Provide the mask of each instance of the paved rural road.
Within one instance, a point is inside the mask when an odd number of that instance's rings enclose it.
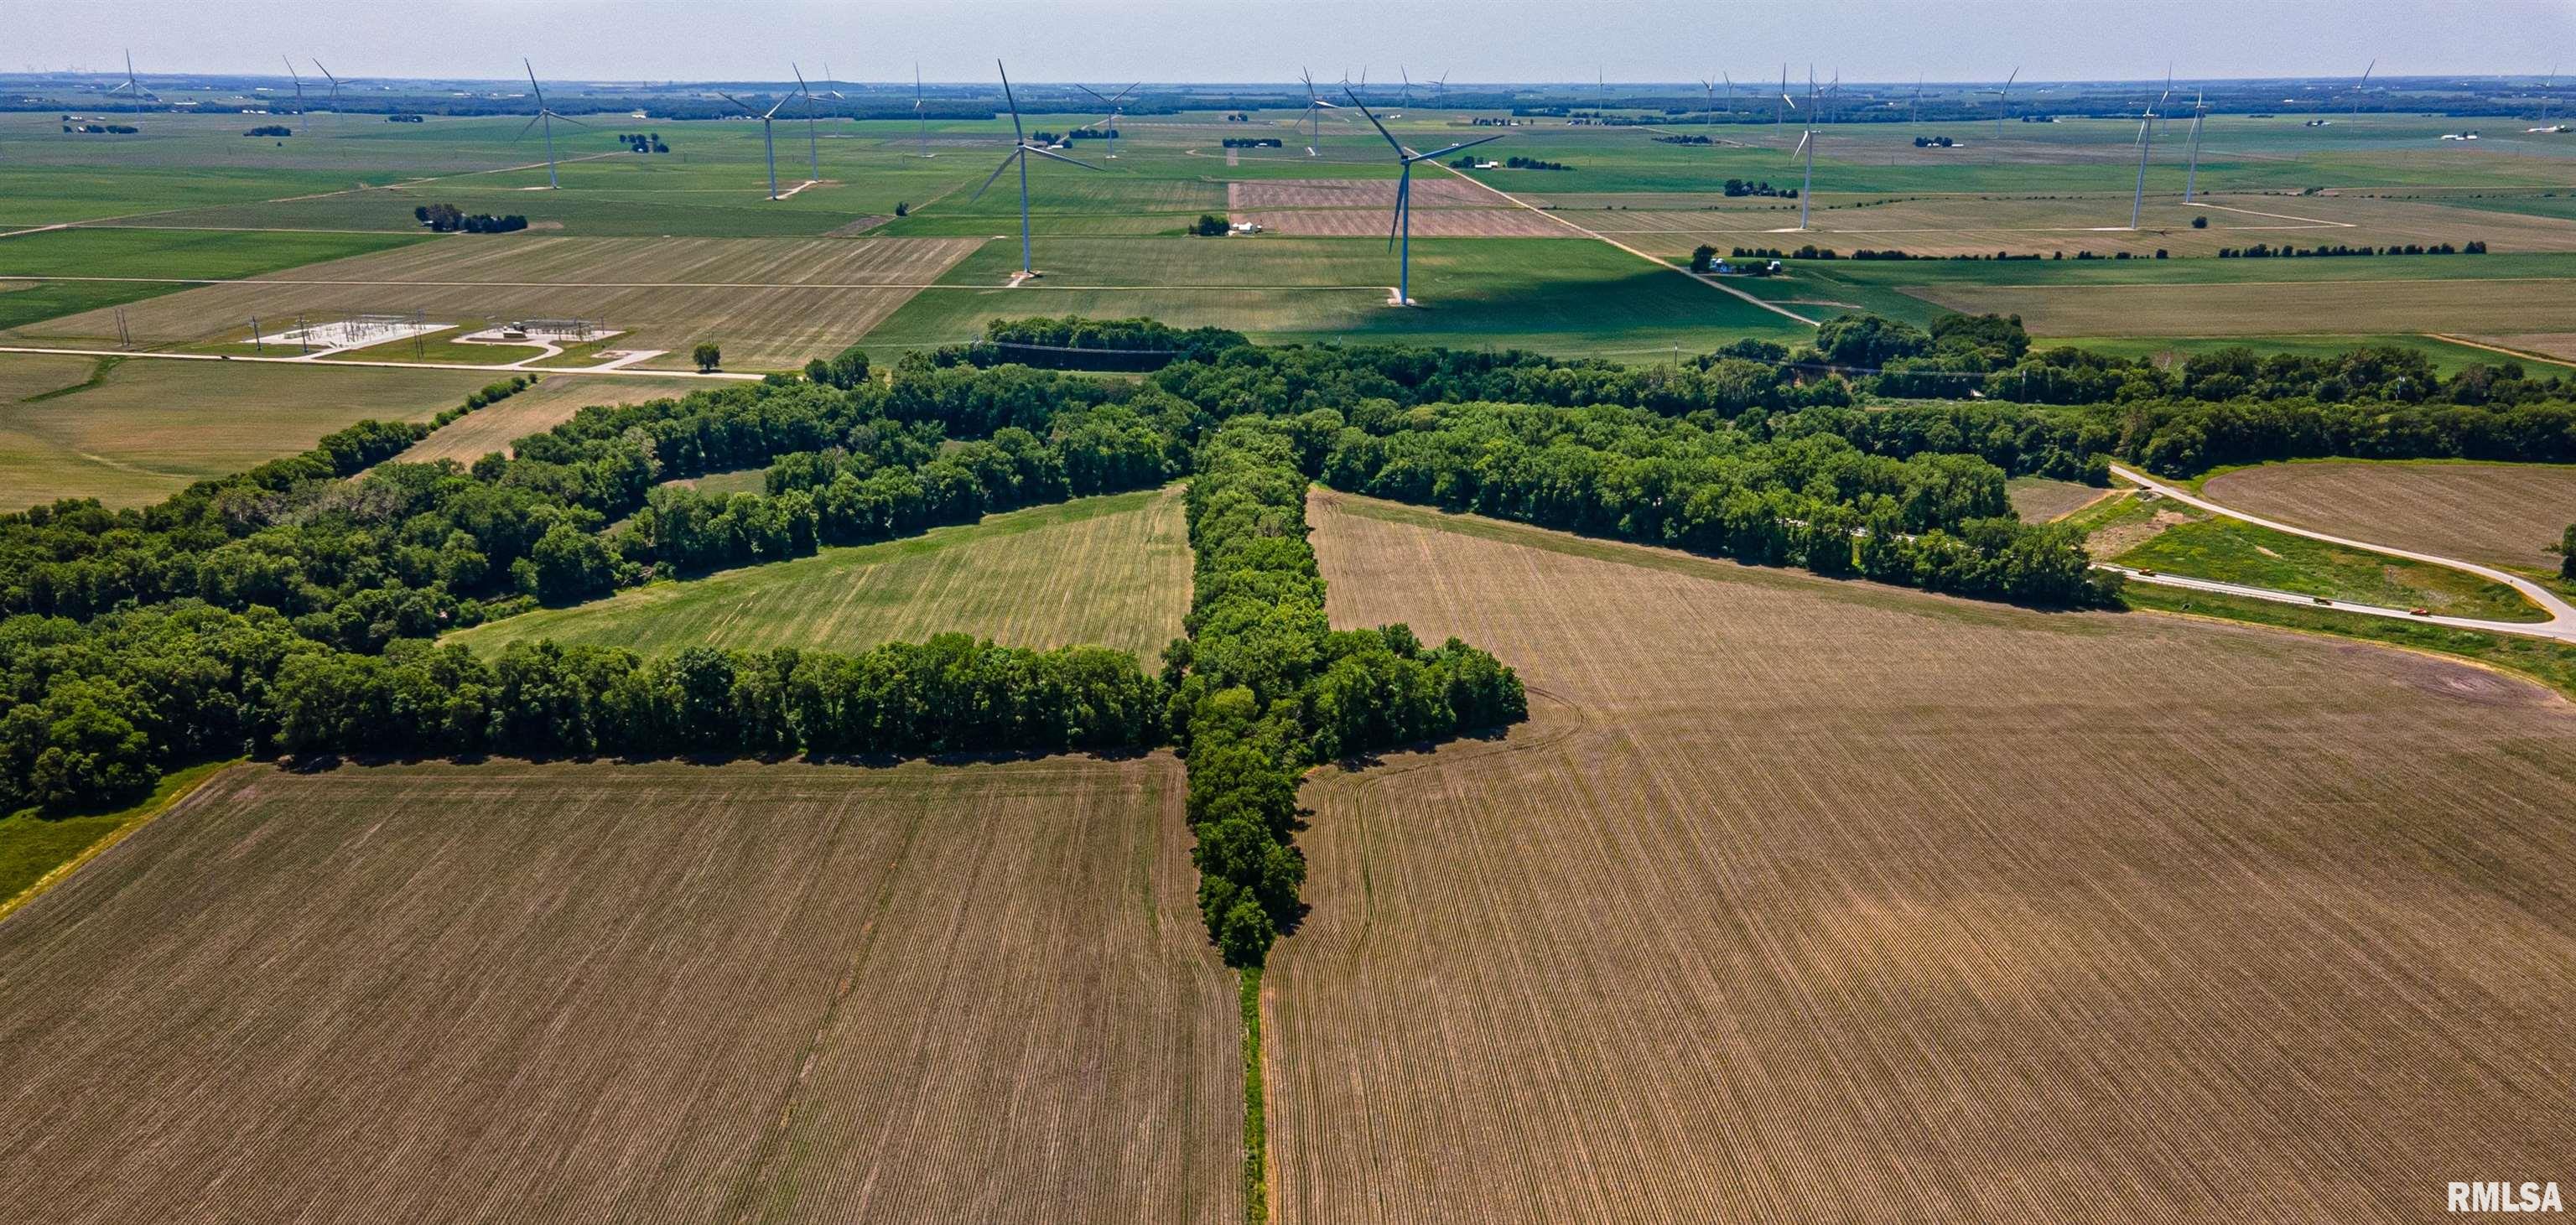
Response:
[[[2340,610],[2481,631],[2529,635],[2576,643],[2576,607],[2529,580],[2500,570],[2470,562],[2327,534],[2231,509],[2121,465],[2112,464],[2112,473],[2160,496],[2208,512],[2285,533],[2459,570],[2510,586],[2549,613],[2551,620],[2540,622],[2503,622],[2444,616],[2413,616],[2407,611],[2337,601],[2331,606]],[[2128,567],[2105,565],[2100,567],[2122,573],[2134,581],[2313,606],[2315,599],[2308,595],[2167,574],[2143,575]]]
[[[491,373],[518,371],[554,376],[596,375],[696,379],[719,381],[759,381],[764,375],[748,373],[647,370],[608,366],[557,369],[391,360],[316,360],[305,357],[232,356],[70,348],[0,346],[0,353],[15,353],[194,361],[221,361],[313,367],[370,367],[473,371]]]

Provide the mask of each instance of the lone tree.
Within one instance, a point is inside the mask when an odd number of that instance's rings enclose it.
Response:
[[[2571,524],[2564,532],[2559,550],[2563,556],[2560,565],[2560,577],[2576,582],[2576,524]]]
[[[719,345],[713,342],[700,342],[693,348],[692,357],[699,371],[703,373],[716,371],[721,366],[721,350]]]
[[[1690,267],[1692,272],[1703,273],[1710,272],[1717,258],[1716,249],[1712,246],[1704,244],[1695,248],[1692,254]]]

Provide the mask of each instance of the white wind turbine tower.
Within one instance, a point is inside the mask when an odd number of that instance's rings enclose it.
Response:
[[[927,117],[919,67],[916,61],[916,99],[913,107],[918,123],[918,156],[926,159],[936,156],[927,149]]]
[[[744,113],[760,120],[762,125],[769,180],[769,199],[774,201],[780,198],[777,183],[772,125],[774,117],[789,99],[783,97],[766,112],[760,112],[728,94],[718,91],[720,96],[742,109]]]
[[[1123,103],[1142,83],[1137,81],[1114,96],[1105,97],[1086,87],[1076,84],[1076,88],[1109,109],[1110,113],[1104,120],[1084,125],[1088,127],[1097,127],[1104,122],[1108,124],[1108,151],[1103,160],[1114,160],[1118,156],[1116,152],[1119,125],[1123,117]]]
[[[2012,71],[2002,88],[1994,91],[1980,91],[1993,93],[1998,98],[1998,110],[1995,122],[1995,140],[2001,141],[2004,121],[2009,115],[2009,105],[2008,98],[2010,86],[2017,80],[2019,68],[2018,64]]]
[[[293,67],[291,59],[282,55],[282,60],[288,68],[294,85],[295,109],[295,115],[302,116],[305,112],[300,75]]]
[[[1317,144],[1320,140],[1320,125],[1321,111],[1327,109],[1340,109],[1339,105],[1325,100],[1315,90],[1309,71],[1301,68],[1301,76],[1309,96],[1306,117],[1309,129],[1307,152],[1310,157],[1318,156]]]
[[[314,59],[316,66],[329,83],[329,94],[331,111],[336,120],[340,114],[338,101],[340,85],[339,80],[324,67],[319,60]]]
[[[2155,107],[2151,105],[2144,110],[2137,142],[2140,152],[2133,202],[2132,218],[2128,228],[2133,231],[2139,229],[2143,198],[2143,189],[2152,142],[2153,127],[2157,114]]]
[[[1505,133],[1453,144],[1429,153],[1418,153],[1409,149],[1395,139],[1357,97],[1346,89],[1346,93],[1398,155],[1400,171],[1390,232],[1390,246],[1399,244],[1399,280],[1393,305],[1407,306],[1415,304],[1409,295],[1409,246],[1410,230],[1409,189],[1411,168],[1416,163],[1433,160],[1464,149],[1503,138]]]
[[[529,130],[543,125],[547,153],[549,176],[549,189],[559,189],[556,156],[551,134],[551,121],[559,119],[578,127],[588,126],[551,110],[533,73],[532,65],[523,56],[523,65],[526,69],[538,104],[538,115],[525,126],[514,140],[523,139]]]
[[[1706,97],[1703,124],[1705,133],[1713,124],[1716,111],[1714,97],[1716,81],[1704,78],[1702,82]]]
[[[1409,77],[1409,73],[1405,65],[1400,63],[1399,67],[1402,104],[1409,108],[1413,102]]]
[[[801,73],[801,68],[791,61],[791,70],[795,75],[799,85],[799,92],[803,95],[807,112],[809,135],[809,184],[820,184],[819,165],[819,151],[814,98]]]
[[[1805,116],[1805,124],[1798,150],[1804,154],[1805,169],[1800,198],[1801,203],[1799,231],[1808,230],[1811,205],[1815,140],[1816,83],[1811,67],[1809,75],[1810,97]]]
[[[124,53],[129,76],[125,82],[106,91],[108,94],[129,93],[138,101],[145,100],[159,101],[158,96],[141,85],[134,71],[130,48]]]
[[[1015,133],[1014,149],[993,172],[970,200],[978,199],[1004,171],[1017,165],[1019,172],[1021,235],[1023,254],[1022,277],[1037,276],[1032,266],[1029,211],[1027,156],[1034,154],[1092,170],[1100,168],[1053,152],[1028,141],[1016,108],[1016,102],[1001,62],[997,59],[997,69],[1000,73]]]
[[[2195,199],[2197,158],[2200,150],[2202,128],[2206,112],[2204,92],[2196,95],[2192,120],[2189,131],[2190,151],[2184,200],[2187,204]]]

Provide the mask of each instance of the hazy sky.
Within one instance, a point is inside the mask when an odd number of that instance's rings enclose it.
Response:
[[[791,58],[843,80],[908,80],[915,59],[932,80],[989,80],[995,55],[1026,80],[1282,81],[1306,64],[1323,80],[1369,65],[1371,80],[1394,78],[1400,62],[1419,79],[1446,71],[1455,82],[1591,80],[1597,66],[1613,80],[1676,81],[1728,70],[1739,80],[1777,76],[1782,59],[1854,80],[1996,80],[2019,64],[2026,79],[2161,79],[2170,58],[2179,77],[2355,75],[2375,56],[2383,76],[2549,71],[2562,52],[2576,69],[2576,0],[2120,0],[1763,0],[1747,4],[1694,0],[1268,0],[1093,0],[1069,4],[1018,0],[629,0],[0,0],[0,70],[118,67],[129,40],[140,71],[277,72],[280,53],[321,60],[343,75],[502,78],[530,54],[547,77],[563,79],[784,79]]]

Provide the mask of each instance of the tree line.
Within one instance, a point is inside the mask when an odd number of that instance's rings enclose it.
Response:
[[[1309,764],[1526,718],[1526,696],[1518,676],[1488,653],[1454,639],[1428,648],[1403,625],[1332,631],[1304,508],[1313,451],[1299,440],[1332,435],[1341,423],[1326,409],[1300,424],[1247,416],[1218,428],[1200,450],[1186,505],[1195,579],[1186,635],[1166,651],[1166,676],[1173,686],[1169,723],[1185,754],[1200,908],[1211,937],[1232,966],[1260,965],[1277,935],[1297,922],[1306,862],[1293,845],[1299,778]]]

